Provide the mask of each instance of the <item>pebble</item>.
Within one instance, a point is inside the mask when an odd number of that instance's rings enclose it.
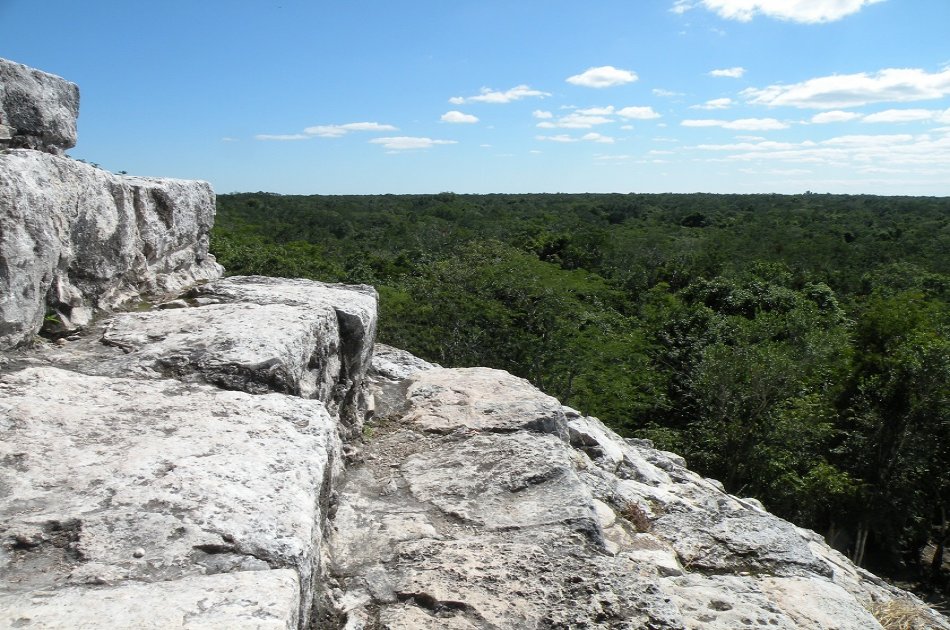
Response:
[[[144,549],[140,547],[134,550],[132,555],[136,558],[140,558],[144,557],[145,553]]]

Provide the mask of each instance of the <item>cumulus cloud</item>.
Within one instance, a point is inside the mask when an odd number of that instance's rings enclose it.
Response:
[[[629,106],[621,109],[615,113],[622,118],[629,119],[646,120],[660,118],[661,115],[648,106]]]
[[[741,67],[731,67],[733,68],[715,69],[709,72],[709,76],[720,78],[741,78],[746,72],[745,68]]]
[[[457,144],[457,142],[452,140],[443,140],[433,139],[426,137],[418,137],[400,136],[398,137],[384,137],[371,139],[369,142],[375,144],[381,144],[384,148],[396,151],[426,149],[432,148],[437,145],[444,145]]]
[[[550,119],[554,117],[553,113],[549,111],[540,110],[536,110],[532,112],[532,116],[537,119]]]
[[[759,89],[751,88],[742,91],[742,95],[754,104],[819,109],[839,109],[885,102],[907,102],[942,98],[950,93],[950,67],[935,73],[929,73],[923,69],[905,68],[885,69],[873,74],[863,73],[820,77],[789,85],[778,84]]]
[[[731,98],[718,98],[709,100],[702,104],[691,106],[691,109],[713,110],[726,109],[732,106],[734,103]]]
[[[440,120],[444,122],[458,124],[469,124],[476,123],[480,120],[476,116],[464,113],[456,110],[447,112],[441,116]]]
[[[592,67],[580,74],[571,76],[566,79],[567,82],[576,85],[594,88],[603,88],[616,86],[634,82],[638,80],[637,74],[631,71],[617,68],[613,66]]]
[[[483,87],[478,95],[467,97],[453,97],[449,99],[450,103],[458,105],[466,103],[479,103],[504,104],[530,97],[544,98],[552,94],[542,91],[533,89],[526,85],[522,84],[505,91],[498,91]]]
[[[689,119],[681,121],[681,125],[687,127],[720,127],[725,129],[747,131],[767,131],[785,129],[789,127],[788,124],[773,118],[746,118],[748,119],[728,120],[706,119]]]
[[[752,20],[757,14],[777,19],[802,23],[821,23],[835,21],[858,12],[866,6],[883,1],[881,0],[700,0],[698,4],[714,12],[723,18],[746,22]],[[681,14],[698,3],[677,0],[674,4],[672,10]]]

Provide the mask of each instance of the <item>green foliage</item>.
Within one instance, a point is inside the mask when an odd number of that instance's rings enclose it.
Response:
[[[813,529],[866,529],[879,556],[914,555],[930,539],[950,536],[950,416],[950,199],[810,195],[522,195],[286,196],[251,193],[220,196],[211,248],[230,273],[289,276],[374,284],[381,295],[379,339],[447,366],[485,365],[510,370],[584,413],[594,415],[625,435],[650,438],[660,447],[682,453],[695,469],[722,480],[729,491],[758,497],[772,510]]]

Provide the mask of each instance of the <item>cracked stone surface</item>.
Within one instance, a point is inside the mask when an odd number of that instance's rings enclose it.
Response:
[[[174,582],[161,582],[149,584],[129,583],[113,586],[100,586],[93,589],[69,587],[58,590],[55,594],[43,592],[2,596],[5,627],[18,628],[108,628],[135,630],[166,630],[173,628],[192,630],[223,628],[239,630],[295,630],[298,626],[297,614],[300,592],[296,571],[285,570],[255,571],[190,577]],[[94,597],[96,605],[90,606],[90,599]]]
[[[774,517],[755,502],[728,496],[718,483],[690,472],[680,457],[654,449],[647,441],[621,439],[596,419],[584,417],[507,373],[481,368],[447,370],[387,352],[371,372],[373,396],[387,411],[367,426],[367,438],[356,463],[345,472],[329,527],[330,576],[337,586],[332,599],[341,625],[350,630],[365,628],[615,628],[732,630],[745,627],[827,630],[880,627],[867,609],[872,602],[909,597],[848,563],[815,535]],[[950,628],[944,619],[931,613],[933,628]]]
[[[339,460],[340,443],[335,423],[321,402],[280,395],[254,395],[168,380],[149,381],[89,376],[54,368],[26,368],[0,378],[0,488],[0,597],[68,585],[109,584],[125,581],[164,582],[192,575],[293,568],[302,576],[301,607],[309,610],[319,559],[321,494]]]

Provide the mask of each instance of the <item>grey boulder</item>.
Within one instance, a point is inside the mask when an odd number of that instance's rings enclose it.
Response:
[[[0,141],[12,142],[14,146],[57,153],[75,146],[77,139],[77,120],[79,108],[79,89],[77,85],[59,77],[4,59],[0,59]]]

